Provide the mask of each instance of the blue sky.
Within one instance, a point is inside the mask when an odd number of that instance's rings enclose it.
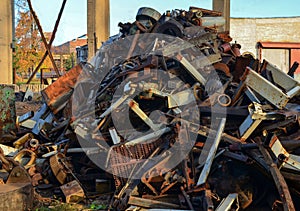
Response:
[[[151,7],[163,13],[167,10],[176,9],[183,9],[188,10],[189,6],[194,6],[208,9],[212,9],[212,0],[126,0],[110,0],[110,12],[111,16],[110,21],[110,27],[111,35],[118,33],[118,22],[133,22],[139,7]],[[300,16],[299,0],[231,0],[231,17],[281,17]],[[54,45],[58,45],[64,42],[82,35],[86,33],[86,21],[87,5],[86,0],[67,0],[67,2],[54,43]],[[32,0],[33,7],[38,15],[44,31],[52,31],[62,2],[62,0]]]

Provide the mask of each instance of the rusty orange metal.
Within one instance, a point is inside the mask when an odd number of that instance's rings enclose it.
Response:
[[[300,43],[288,42],[264,42],[262,41],[257,43],[258,48],[268,48],[285,49],[300,49]]]
[[[65,107],[73,92],[74,87],[77,81],[78,77],[81,73],[83,68],[83,64],[78,64],[73,68],[65,74],[62,76],[54,83],[49,86],[41,92],[42,95],[47,104],[54,114],[55,114]]]

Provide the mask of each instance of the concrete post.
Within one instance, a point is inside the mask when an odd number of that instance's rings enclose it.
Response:
[[[87,3],[87,24],[88,46],[88,59],[92,58],[95,54],[96,51],[101,47],[102,43],[102,42],[106,41],[109,37],[110,31],[109,33],[110,21],[110,11],[109,0],[88,0]]]
[[[0,3],[0,24],[1,28],[0,33],[0,84],[12,84],[13,77],[12,58],[12,49],[11,47],[13,39],[12,36],[12,23],[13,25],[12,16],[12,0],[1,0]]]
[[[223,16],[225,19],[225,27],[222,29],[225,31],[230,31],[230,0],[213,0],[213,10],[215,10],[221,12],[222,12]]]

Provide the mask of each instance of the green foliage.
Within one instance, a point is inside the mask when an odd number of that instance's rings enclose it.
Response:
[[[72,67],[73,69],[76,59],[74,53],[71,53],[69,58],[64,61],[64,67],[65,71],[69,71]]]

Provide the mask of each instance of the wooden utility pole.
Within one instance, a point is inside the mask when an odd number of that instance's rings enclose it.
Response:
[[[213,10],[215,10],[221,12],[222,12],[223,16],[225,19],[225,25],[223,29],[223,31],[230,31],[230,0],[213,0]]]
[[[109,37],[110,31],[109,32],[110,22],[110,11],[109,0],[88,0],[87,3],[87,24],[88,46],[88,57],[89,59],[93,57],[98,49],[102,46],[102,42],[106,41]]]
[[[12,57],[12,51],[13,39],[12,35],[13,29],[13,22],[12,18],[13,10],[13,0],[1,0],[0,3],[0,24],[1,28],[0,33],[0,68],[1,66],[0,73],[0,83],[3,84],[12,84],[13,78]]]

